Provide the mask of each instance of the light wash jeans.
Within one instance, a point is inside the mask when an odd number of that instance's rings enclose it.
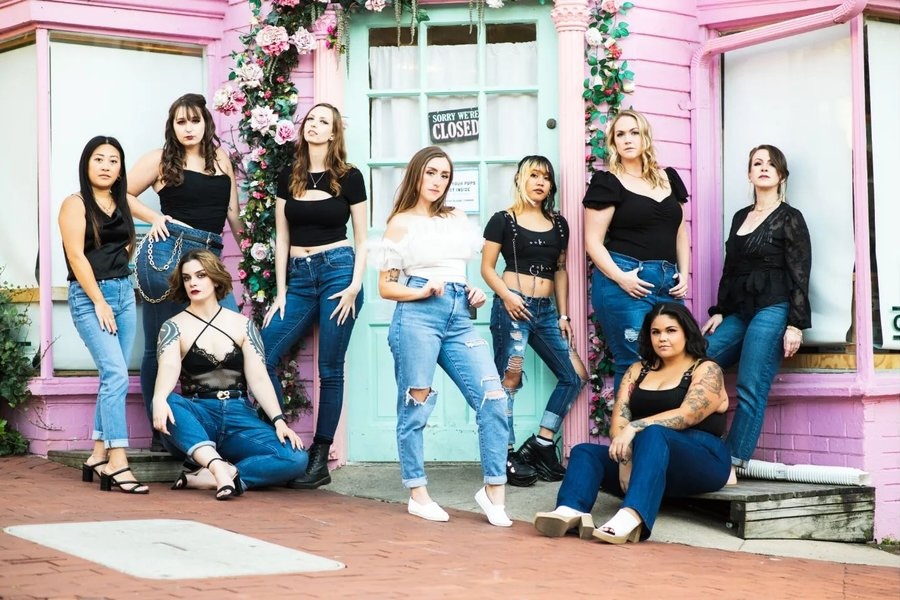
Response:
[[[295,450],[289,443],[282,444],[277,437],[273,426],[262,421],[259,417],[255,406],[246,398],[235,398],[223,400],[187,398],[173,392],[167,399],[176,422],[168,424],[169,433],[168,441],[189,456],[200,447],[210,446],[216,449],[221,456],[236,466],[240,472],[242,482],[249,488],[283,484],[305,474],[308,458],[307,453],[300,449]]]
[[[637,433],[633,441],[632,474],[621,507],[634,509],[643,519],[642,540],[650,537],[663,497],[681,497],[715,491],[724,486],[730,473],[729,451],[721,439],[708,432],[691,429],[678,431],[658,425],[652,425]],[[609,446],[584,443],[575,446],[571,452],[565,477],[558,492],[557,506],[566,506],[582,512],[590,513],[600,488],[614,495],[622,496],[619,480],[619,464],[609,458]]]
[[[559,315],[554,299],[550,297],[529,297],[513,291],[524,299],[533,319],[529,320],[512,320],[499,296],[495,295],[492,307],[490,326],[493,338],[495,365],[502,379],[512,357],[524,357],[526,345],[530,345],[557,378],[558,382],[549,398],[540,423],[541,427],[557,432],[564,418],[584,384],[578,375],[572,363],[569,346],[559,329]],[[509,396],[508,407],[509,445],[515,445],[513,406],[516,392],[523,386],[521,382],[516,389],[506,389]],[[524,368],[521,375],[524,381]]]
[[[127,362],[136,334],[136,308],[134,290],[129,277],[97,281],[98,285],[106,301],[113,310],[118,332],[114,335],[101,329],[99,321],[96,316],[94,304],[77,281],[69,283],[68,304],[75,326],[97,367],[100,381],[94,417],[92,440],[103,440],[105,448],[128,448],[128,431],[126,421],[126,401],[129,379]]]
[[[726,316],[715,332],[707,336],[709,346],[706,354],[724,369],[738,363],[738,370],[736,387],[738,402],[726,441],[731,451],[732,463],[737,467],[745,467],[755,451],[762,428],[770,389],[783,359],[783,338],[787,323],[789,308],[787,301],[759,309],[748,322],[737,313]]]
[[[592,275],[591,301],[594,312],[598,319],[606,342],[612,354],[615,369],[614,378],[614,389],[617,391],[622,378],[629,367],[641,358],[638,352],[638,337],[645,317],[655,305],[664,302],[684,302],[671,296],[669,292],[679,281],[673,277],[678,273],[677,265],[664,260],[642,261],[610,251],[611,259],[624,273],[638,268],[638,277],[654,286],[648,296],[641,298],[632,298],[616,283],[594,268]]]
[[[443,295],[416,301],[398,302],[388,332],[398,390],[397,407],[397,441],[403,485],[410,488],[428,485],[424,465],[423,431],[437,402],[437,393],[432,389],[424,402],[416,401],[408,391],[416,389],[430,390],[438,364],[449,375],[476,414],[480,453],[484,482],[490,485],[505,485],[508,431],[507,410],[507,394],[503,389],[486,340],[478,336],[470,318],[466,285],[447,282]],[[413,288],[421,288],[428,281],[419,277],[411,277],[406,284]]]
[[[292,257],[288,261],[286,305],[283,319],[277,312],[261,333],[266,353],[266,367],[279,401],[283,407],[283,389],[275,369],[289,349],[309,332],[316,322],[319,326],[319,354],[318,367],[320,384],[319,403],[314,442],[328,444],[333,442],[342,409],[344,393],[344,371],[345,357],[356,319],[350,317],[341,325],[337,325],[337,316],[330,318],[339,301],[329,297],[347,288],[352,282],[355,255],[352,247],[346,246],[324,251],[304,258]],[[364,295],[361,289],[355,301],[357,316],[362,306]]]

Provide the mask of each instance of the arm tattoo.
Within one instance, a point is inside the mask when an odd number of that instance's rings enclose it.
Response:
[[[400,270],[398,269],[391,269],[388,271],[387,282],[398,282],[399,278]]]
[[[265,352],[263,342],[259,330],[256,326],[253,321],[248,319],[247,324],[247,336],[252,348],[265,364]]]
[[[166,320],[163,324],[159,332],[157,347],[157,361],[161,358],[166,349],[172,344],[180,339],[180,331],[177,325],[171,320]]]
[[[723,386],[723,379],[721,367],[713,363],[707,363],[699,380],[691,385],[685,397],[684,403],[690,409],[693,424],[700,422],[704,417],[704,413],[708,413],[711,404],[711,400],[720,398]]]
[[[565,252],[561,252],[558,258],[557,263],[557,270],[564,272],[566,271],[566,257]]]

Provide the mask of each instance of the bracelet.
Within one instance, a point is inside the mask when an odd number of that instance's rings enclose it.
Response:
[[[559,320],[564,320],[568,322],[572,321],[571,320],[569,316],[564,314],[560,314],[559,316]]]
[[[279,421],[285,421],[285,418],[283,413],[277,415],[271,419],[271,422],[273,426]]]

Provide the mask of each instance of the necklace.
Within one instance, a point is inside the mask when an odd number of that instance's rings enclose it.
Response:
[[[114,200],[110,196],[104,204],[102,205],[99,198],[95,198],[95,201],[98,207],[109,217],[115,209],[116,205]]]
[[[313,189],[318,189],[318,185],[322,180],[327,172],[328,171],[324,171],[319,174],[319,176],[317,180],[311,171],[309,174],[309,179],[311,180]]]
[[[626,174],[636,178],[641,179],[643,178],[642,175],[635,175],[629,172],[625,169],[622,170],[626,173]]]
[[[773,209],[778,206],[780,202],[776,202],[770,206],[761,209],[757,208],[753,208],[753,212],[758,213],[763,213],[771,211]]]

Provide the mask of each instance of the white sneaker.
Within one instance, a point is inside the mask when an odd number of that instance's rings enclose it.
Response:
[[[505,511],[505,505],[497,505],[492,503],[486,492],[486,488],[482,487],[475,495],[475,500],[488,517],[489,522],[493,525],[501,527],[510,527],[512,523]]]
[[[413,515],[430,521],[443,522],[449,521],[449,514],[441,508],[436,502],[432,501],[425,505],[420,504],[410,497],[408,504],[408,512]]]

